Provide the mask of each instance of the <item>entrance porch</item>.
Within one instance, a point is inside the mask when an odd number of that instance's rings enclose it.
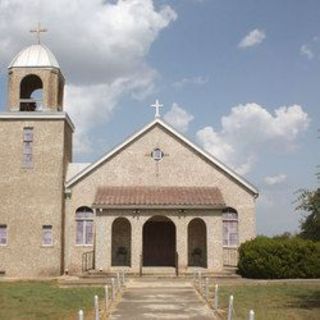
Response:
[[[174,268],[180,273],[186,273],[189,268],[197,267],[214,272],[221,271],[223,267],[222,220],[222,210],[225,206],[218,188],[147,187],[109,187],[98,190],[93,206],[96,210],[95,231],[95,269],[104,272],[111,272],[121,268],[133,273],[140,273],[143,268],[152,268],[157,267]]]

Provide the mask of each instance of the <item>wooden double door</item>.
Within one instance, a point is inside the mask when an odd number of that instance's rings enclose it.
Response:
[[[175,226],[171,220],[166,221],[147,221],[143,228],[143,266],[175,266],[176,240],[176,233]]]

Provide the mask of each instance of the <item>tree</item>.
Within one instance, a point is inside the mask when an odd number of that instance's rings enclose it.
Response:
[[[320,188],[318,188],[314,191],[306,190],[302,190],[299,195],[297,200],[298,204],[296,210],[302,210],[306,213],[301,221],[301,231],[300,236],[305,239],[309,239],[315,241],[320,241]]]

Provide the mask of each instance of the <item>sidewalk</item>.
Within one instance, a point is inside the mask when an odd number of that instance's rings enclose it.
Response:
[[[127,285],[127,289],[122,298],[111,314],[109,319],[114,320],[143,320],[164,319],[173,320],[177,319],[210,320],[214,319],[212,311],[208,307],[200,298],[192,286],[190,282],[172,279],[151,280],[145,279],[133,279]]]

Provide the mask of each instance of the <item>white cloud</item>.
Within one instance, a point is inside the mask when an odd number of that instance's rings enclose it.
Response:
[[[184,109],[180,107],[179,107],[177,103],[173,103],[173,104],[170,110],[165,114],[164,119],[166,121],[178,130],[182,132],[186,132],[188,130],[189,124],[194,118],[194,116],[189,113]]]
[[[244,105],[240,105],[232,108],[229,115],[222,117],[221,122],[221,128],[220,132],[209,126],[197,131],[197,139],[206,150],[235,169],[239,174],[247,174],[258,160],[261,153],[271,151],[287,152],[296,149],[296,141],[299,134],[308,128],[310,120],[308,116],[299,105],[295,105],[287,107],[281,107],[275,110],[273,114],[261,106],[255,103],[249,103]]]
[[[270,185],[270,186],[283,183],[287,178],[288,177],[284,174],[277,174],[279,175],[271,176],[267,176],[264,178],[264,182],[268,185]]]
[[[314,58],[314,54],[310,46],[305,44],[301,46],[300,50],[300,54],[306,57],[310,60]]]
[[[262,43],[266,37],[266,35],[264,31],[263,30],[255,29],[251,31],[240,41],[238,47],[242,48],[246,48],[258,45]]]
[[[68,85],[67,109],[72,115],[77,128],[82,127],[78,130],[87,133],[101,117],[104,121],[108,118],[122,96],[128,94],[140,100],[153,90],[154,82],[157,72],[147,65],[145,58],[149,50],[161,31],[178,17],[170,6],[166,5],[156,9],[152,0],[120,0],[116,1],[86,0],[69,0],[67,6],[64,0],[47,1],[43,0],[11,0],[9,1],[0,1],[0,40],[1,54],[0,67],[4,69],[19,50],[35,42],[28,31],[39,20],[50,31],[42,37],[44,42],[55,54],[66,77]],[[89,121],[90,117],[96,121]]]
[[[202,86],[208,83],[210,78],[202,76],[198,76],[196,77],[186,78],[182,78],[182,79],[177,81],[172,84],[173,87],[177,88],[181,88],[188,85],[193,85]]]

